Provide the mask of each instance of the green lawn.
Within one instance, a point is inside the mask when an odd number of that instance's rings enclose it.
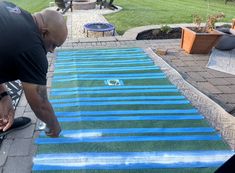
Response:
[[[192,23],[192,14],[199,14],[206,17],[209,14],[213,14],[217,12],[225,12],[226,18],[222,21],[230,22],[232,18],[235,18],[235,11],[234,13],[235,6],[235,2],[228,2],[226,6],[224,3],[224,0],[115,0],[114,4],[122,7],[124,9],[118,13],[111,14],[105,16],[107,20],[111,23],[115,24],[118,33],[123,34],[127,30],[131,28],[140,26],[149,25],[165,24],[182,23]]]
[[[123,34],[127,30],[136,27],[146,25],[168,24],[179,23],[192,23],[192,14],[199,14],[205,18],[209,14],[213,14],[217,12],[224,12],[226,16],[223,22],[230,22],[232,18],[235,18],[235,11],[234,13],[235,6],[235,2],[229,1],[226,6],[223,0],[115,0],[114,4],[122,7],[124,9],[117,13],[110,14],[105,16],[107,20],[111,23],[115,24],[118,33]],[[25,9],[31,12],[39,11],[49,5],[49,2],[54,0],[37,0],[33,1],[27,0],[8,0],[15,3]]]
[[[49,2],[53,0],[7,0],[10,1],[16,4],[26,10],[32,13],[39,11],[49,6]]]

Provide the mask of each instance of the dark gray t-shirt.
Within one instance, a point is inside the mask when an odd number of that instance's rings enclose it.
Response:
[[[0,2],[0,84],[3,83],[19,79],[23,82],[26,82],[35,84],[46,85],[46,75],[48,67],[48,62],[46,56],[46,52],[41,36],[37,27],[30,13],[24,10],[9,2]]]

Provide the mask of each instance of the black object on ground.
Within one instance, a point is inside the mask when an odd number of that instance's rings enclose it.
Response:
[[[17,117],[19,118],[15,118],[13,123],[11,127],[6,131],[4,133],[1,129],[0,134],[0,138],[3,137],[8,134],[14,131],[26,128],[27,127],[31,124],[31,119],[27,117]]]
[[[234,173],[235,171],[235,155],[234,155],[228,160],[213,173]]]

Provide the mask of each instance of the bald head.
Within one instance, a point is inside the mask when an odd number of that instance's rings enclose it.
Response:
[[[66,39],[68,32],[65,19],[63,15],[56,11],[50,10],[44,10],[40,12],[33,14],[33,17],[36,22],[43,37],[44,42],[45,46],[53,46],[54,48],[62,45]],[[51,52],[53,50],[47,50]],[[52,45],[47,45],[49,44],[54,44]]]
[[[56,11],[50,10],[45,10],[41,12],[42,16],[43,16],[44,24],[49,30],[53,32],[57,32],[62,35],[67,36],[67,28],[66,24],[65,19],[63,16],[63,15]]]

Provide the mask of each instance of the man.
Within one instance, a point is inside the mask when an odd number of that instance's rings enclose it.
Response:
[[[32,15],[24,10],[9,2],[0,2],[0,130],[5,131],[10,128],[14,120],[14,111],[11,98],[8,94],[4,83],[10,81],[19,79],[22,83],[22,85],[27,101],[37,117],[45,123],[49,129],[47,135],[51,137],[58,137],[61,129],[52,107],[48,100],[46,84],[46,75],[48,67],[48,63],[46,55],[47,52],[53,52],[55,48],[61,46],[66,39],[67,35],[67,30],[66,23],[63,16],[58,12],[50,10],[46,10]]]

